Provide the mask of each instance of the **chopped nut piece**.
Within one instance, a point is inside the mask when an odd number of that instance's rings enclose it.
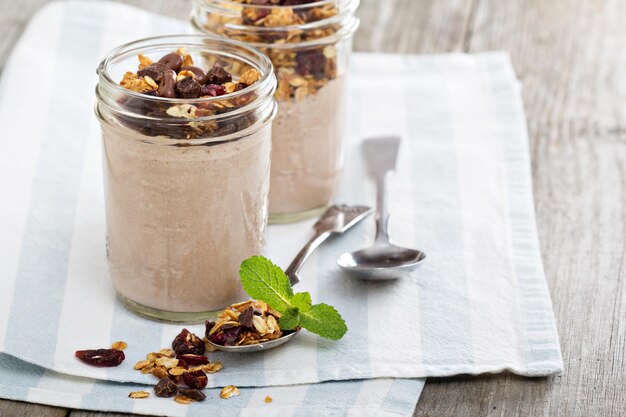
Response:
[[[151,65],[153,62],[150,58],[146,56],[141,53],[138,54],[139,65],[139,69],[142,69]]]
[[[228,385],[222,389],[220,393],[220,397],[223,399],[227,399],[236,396],[240,395],[240,391],[236,386],[232,385]]]
[[[134,392],[130,392],[128,396],[129,398],[138,399],[147,398],[151,395],[147,392],[145,391],[132,391]]]
[[[152,373],[152,372],[155,367],[155,366],[154,362],[151,362],[150,364],[142,368],[141,371],[142,374],[147,374]]]
[[[175,353],[174,350],[166,348],[159,350],[159,354],[169,357],[174,357]]]
[[[158,85],[151,77],[146,75],[145,77],[144,75],[144,80],[152,87],[155,89],[158,89]]]
[[[169,377],[168,371],[165,367],[159,366],[157,367],[155,367],[152,371],[152,375],[160,379]]]
[[[251,85],[253,84],[261,78],[261,75],[259,71],[253,68],[252,68],[244,72],[240,77],[239,82],[246,85]]]
[[[162,366],[166,368],[167,369],[174,368],[178,366],[178,359],[171,358],[167,357],[163,357],[161,358],[157,358],[155,362],[157,366]]]
[[[174,367],[168,371],[170,375],[175,376],[179,376],[188,371],[185,368],[181,367]]]
[[[112,344],[112,349],[121,350],[125,350],[128,346],[126,342],[121,341],[117,341]]]
[[[138,362],[134,365],[133,369],[138,370],[140,370],[146,367],[152,363],[152,361],[150,360],[143,360]]]
[[[175,397],[175,401],[178,403],[183,404],[188,404],[192,402],[192,399],[188,397],[182,395],[178,395]]]
[[[264,320],[259,316],[254,316],[252,317],[252,321],[255,328],[259,334],[264,335],[268,332],[268,328]]]

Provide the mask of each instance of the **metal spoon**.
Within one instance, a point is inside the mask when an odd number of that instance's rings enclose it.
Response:
[[[342,234],[363,219],[374,212],[373,208],[361,206],[333,205],[323,214],[313,227],[315,231],[314,236],[310,239],[296,256],[284,273],[289,277],[292,286],[301,281],[298,275],[300,268],[317,247],[333,234]],[[233,346],[223,346],[207,341],[217,350],[234,353],[257,352],[273,348],[281,345],[291,340],[295,335],[299,333],[300,329],[298,329],[293,332],[282,336],[280,338],[257,344]]]
[[[388,223],[390,217],[387,210],[386,197],[386,184],[389,176],[395,169],[400,139],[399,137],[388,137],[386,138],[376,138],[365,140],[363,144],[364,155],[368,168],[369,174],[375,178],[377,186],[377,214],[376,219],[377,231],[374,243],[371,247],[354,252],[342,254],[336,262],[344,271],[359,279],[366,280],[388,280],[400,278],[426,259],[426,255],[422,251],[398,246],[391,243],[388,234]]]

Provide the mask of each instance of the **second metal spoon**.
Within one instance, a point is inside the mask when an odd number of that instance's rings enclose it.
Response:
[[[389,215],[387,208],[387,198],[386,189],[388,178],[395,169],[400,142],[400,137],[366,139],[363,144],[363,150],[369,173],[375,178],[377,187],[377,210],[376,221],[377,229],[375,241],[371,247],[354,252],[342,254],[336,262],[344,271],[359,279],[366,280],[388,280],[400,278],[426,259],[426,255],[418,250],[397,246],[390,242],[388,231]]]

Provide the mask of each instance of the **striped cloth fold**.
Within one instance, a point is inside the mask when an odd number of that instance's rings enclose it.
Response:
[[[391,190],[392,236],[397,244],[425,250],[429,260],[408,278],[390,283],[363,283],[344,277],[334,263],[339,254],[371,244],[374,228],[372,219],[322,246],[304,267],[300,291],[310,291],[313,300],[338,306],[350,329],[340,342],[331,342],[303,332],[289,345],[265,353],[237,356],[215,353],[212,358],[224,362],[224,370],[211,376],[208,386],[272,387],[300,394],[284,394],[295,401],[319,391],[321,397],[336,389],[354,394],[335,408],[346,411],[370,395],[367,387],[376,382],[352,381],[375,378],[416,378],[509,370],[530,377],[562,372],[562,359],[548,290],[544,278],[535,225],[526,128],[518,84],[506,53],[478,55],[414,56],[354,54],[351,70],[346,170],[337,202],[375,204],[374,186],[366,177],[358,144],[367,136],[397,134],[404,138]],[[108,382],[152,384],[152,377],[132,370],[130,366],[107,369],[89,368],[73,358],[75,349],[105,347],[116,339],[128,342],[127,363],[141,360],[147,352],[168,346],[180,327],[147,321],[125,310],[116,300],[106,270],[99,125],[92,112],[97,64],[107,51],[124,42],[151,35],[189,32],[188,24],[115,3],[74,1],[49,4],[32,20],[4,70],[0,87],[0,239],[0,332],[0,376],[40,375],[19,387],[0,383],[0,397],[127,412],[131,403],[110,404],[92,393],[127,392],[129,386]],[[312,220],[298,224],[269,227],[266,254],[284,268],[311,234]],[[389,412],[411,413],[423,381],[383,379],[390,385],[385,398],[400,405]],[[64,404],[48,400],[61,391],[78,393],[75,402]],[[138,406],[133,412],[156,412],[160,406]],[[250,388],[247,398],[254,398],[266,391]],[[190,330],[201,333],[201,327],[191,326]],[[386,410],[379,403],[371,410]]]

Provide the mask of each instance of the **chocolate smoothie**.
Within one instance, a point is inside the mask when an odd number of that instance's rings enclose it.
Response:
[[[272,120],[277,109],[273,97],[276,83],[269,60],[254,49],[224,40],[195,36],[174,36],[148,39],[124,46],[105,59],[99,68],[98,102],[96,113],[100,120],[103,133],[103,155],[107,232],[106,246],[111,278],[119,297],[129,308],[148,317],[171,321],[196,321],[204,319],[206,312],[218,310],[245,297],[239,278],[239,266],[244,259],[262,253],[268,212],[268,202]],[[170,51],[176,40],[186,41],[178,50]],[[120,74],[121,82],[114,82],[112,73]]]
[[[154,139],[122,127],[103,124],[107,212],[107,250],[111,277],[119,294],[142,305],[161,310],[176,312],[199,312],[219,309],[245,297],[238,279],[239,263],[250,256],[262,253],[264,238],[264,224],[266,220],[271,131],[269,124],[248,136],[238,140],[210,146],[180,147],[155,143]]]
[[[343,135],[345,112],[345,84],[343,76],[339,76],[312,95],[308,95],[300,100],[294,99],[278,101],[279,112],[273,123],[273,142],[270,199],[270,209],[273,214],[292,213],[326,206],[331,200],[339,185],[343,164]]]

